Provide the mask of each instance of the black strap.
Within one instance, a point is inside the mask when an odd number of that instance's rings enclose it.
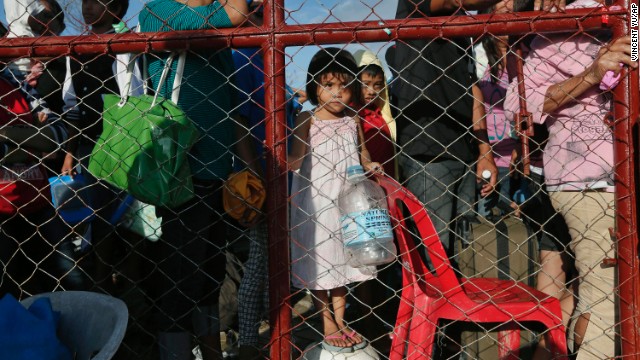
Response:
[[[505,221],[506,217],[495,223],[497,253],[498,278],[502,280],[511,280],[512,278],[510,268],[510,259],[509,242],[508,227]]]

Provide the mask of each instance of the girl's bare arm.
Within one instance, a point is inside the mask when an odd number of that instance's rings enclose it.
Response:
[[[358,146],[360,153],[360,161],[365,171],[381,171],[382,168],[380,163],[372,161],[370,154],[367,148],[364,136],[364,132],[362,126],[359,116],[355,115],[353,118],[357,125],[358,133]]]
[[[291,147],[288,157],[288,162],[290,170],[297,170],[301,167],[303,159],[307,152],[309,131],[312,119],[311,112],[306,111],[299,114],[296,118],[293,133],[290,137]]]

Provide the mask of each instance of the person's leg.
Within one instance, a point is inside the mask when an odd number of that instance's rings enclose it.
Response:
[[[184,217],[200,217],[201,219],[193,223],[192,228],[198,229],[196,232],[201,241],[196,241],[187,245],[184,253],[198,265],[196,274],[192,275],[185,287],[187,293],[197,306],[192,313],[194,330],[204,360],[223,359],[222,353],[220,333],[219,300],[220,290],[226,274],[226,244],[227,224],[224,216],[225,212],[222,200],[222,181],[216,181],[203,184],[194,184],[196,195],[201,199],[196,206],[186,211]],[[208,325],[206,327],[198,326],[204,322]]]
[[[160,209],[159,215],[163,217],[160,257],[158,265],[158,273],[163,288],[159,291],[160,297],[157,302],[159,309],[157,316],[160,333],[169,333],[177,336],[181,333],[194,333],[199,341],[204,360],[217,359],[222,358],[219,330],[218,303],[219,289],[225,274],[225,257],[224,253],[226,226],[221,212],[222,204],[220,189],[221,184],[214,183],[209,186],[196,186],[196,198],[176,209]],[[180,358],[191,355],[191,346],[184,341],[183,346],[175,350]]]
[[[457,269],[457,255],[454,242],[455,238],[451,236],[452,224],[456,215],[468,213],[472,209],[475,197],[475,177],[466,164],[456,161],[448,160],[426,164],[406,156],[401,156],[400,163],[406,187],[422,202],[438,234],[453,267]],[[440,341],[442,345],[436,357],[440,359],[448,358],[459,352],[460,333],[455,326],[447,326]],[[427,266],[432,267],[431,260],[426,255],[425,259]]]
[[[362,337],[355,331],[347,326],[345,320],[345,316],[347,304],[346,300],[348,291],[347,287],[340,287],[331,290],[329,292],[331,299],[335,321],[338,327],[344,336],[346,341],[352,344],[357,344],[363,341]]]
[[[46,291],[55,291],[59,285],[65,290],[88,290],[91,286],[87,270],[81,267],[80,262],[84,255],[76,246],[73,242],[73,233],[71,227],[65,224],[59,216],[57,216],[53,209],[46,209],[32,215],[32,222],[38,226],[40,235],[44,241],[42,245],[46,244],[47,253],[42,264],[42,281],[48,284]]]
[[[90,225],[90,232],[93,266],[91,273],[92,280],[98,291],[103,291],[112,294],[115,290],[115,285],[113,277],[115,262],[114,250],[117,239],[115,228],[110,222],[113,212],[121,202],[118,197],[119,191],[112,187],[105,182],[97,179],[88,171],[88,164],[93,148],[93,144],[89,143],[84,143],[79,146],[76,155],[80,164],[80,170],[86,182],[86,191],[90,194],[91,206],[95,215],[88,225]],[[85,229],[85,227],[75,226],[79,229]]]
[[[567,255],[563,252],[544,250],[540,250],[540,261],[541,267],[536,278],[536,289],[550,296],[557,298],[560,302],[562,313],[562,322],[566,330],[575,306],[574,295],[570,288],[567,287],[566,281],[567,279],[566,264],[569,260]],[[547,344],[546,340],[542,335],[534,353],[533,360],[543,360],[551,358],[551,354],[547,348]]]
[[[475,213],[477,186],[477,176],[474,167],[470,167],[461,163],[452,161],[447,161],[445,166],[449,169],[453,176],[452,180],[455,181],[454,185],[449,187],[449,191],[455,194],[455,203],[456,209],[454,214],[456,218],[460,216],[473,217],[477,214]]]
[[[444,246],[449,256],[454,255],[450,240],[450,224],[454,216],[454,211],[457,211],[457,183],[462,179],[467,169],[466,165],[455,161],[445,161],[426,164],[406,156],[400,156],[401,171],[405,180],[404,185],[423,203]]]
[[[566,254],[562,252],[545,250],[540,250],[540,261],[541,267],[536,278],[536,289],[556,298],[561,301],[562,309],[562,321],[565,327],[567,326],[571,315],[573,311],[573,294],[566,284],[567,276],[565,263],[569,261]]]
[[[238,291],[238,302],[240,305],[238,309],[239,335],[239,355],[242,360],[254,358],[258,354],[259,342],[259,328],[261,316],[264,306],[263,301],[265,288],[267,288],[268,275],[267,262],[267,239],[268,235],[266,222],[262,222],[253,228],[244,231],[250,242],[248,258],[244,265],[244,273]]]
[[[94,254],[94,280],[101,290],[112,294],[116,291],[114,275],[119,262],[115,256],[116,248],[121,241],[115,230],[115,226],[110,221],[114,211],[120,203],[116,190],[103,181],[96,181],[91,185],[92,193],[93,205],[96,215],[91,222],[91,232],[92,246]]]
[[[533,200],[532,204],[533,209],[526,212],[523,216],[528,226],[535,232],[539,242],[541,268],[536,279],[536,289],[559,299],[563,314],[563,323],[566,329],[575,307],[575,299],[572,285],[567,283],[573,274],[574,261],[568,245],[572,239],[564,217],[556,211],[544,187],[544,178],[539,174],[531,173],[526,184]]]
[[[190,311],[193,307],[190,299],[183,296],[177,287],[183,281],[185,276],[184,263],[188,263],[180,251],[189,235],[179,219],[179,212],[158,208],[159,214],[162,218],[162,238],[158,243],[158,255],[156,273],[156,290],[158,297],[155,302],[158,311],[155,315],[159,333],[157,338],[161,360],[182,360],[191,359],[191,347],[192,337],[190,333],[190,324],[185,321]]]
[[[330,308],[329,298],[329,294],[327,290],[311,290],[314,307],[319,312],[323,329],[324,341],[330,345],[340,347],[347,347],[353,344],[345,338],[334,318],[334,317]]]
[[[573,342],[574,351],[578,351],[577,359],[600,359],[613,357],[615,353],[615,290],[615,268],[603,266],[602,261],[607,258],[615,258],[615,247],[609,233],[609,228],[615,227],[614,214],[614,194],[604,192],[556,192],[551,194],[552,203],[565,217],[572,239],[570,245],[575,255],[575,266],[578,273],[578,302],[574,311],[575,321],[574,330],[569,333],[570,346]]]

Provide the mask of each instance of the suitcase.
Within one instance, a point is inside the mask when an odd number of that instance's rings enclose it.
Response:
[[[474,277],[497,278],[505,280],[513,279],[533,287],[535,286],[535,276],[538,269],[538,251],[536,235],[522,220],[512,215],[501,217],[497,216],[470,218],[462,218],[456,223],[457,245],[458,252],[457,261],[459,269],[463,277]],[[461,337],[462,351],[461,359],[500,359],[499,346],[501,342],[499,329],[506,329],[505,325],[497,324],[493,327],[483,328],[475,324],[465,323],[460,323],[462,333]],[[520,358],[527,358],[526,353],[533,349],[537,340],[535,332],[521,330],[520,349]]]

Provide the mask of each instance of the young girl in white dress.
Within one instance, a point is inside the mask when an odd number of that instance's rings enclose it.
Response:
[[[337,202],[341,188],[346,181],[346,170],[349,166],[361,164],[366,171],[380,171],[380,164],[371,161],[363,140],[363,133],[357,113],[348,106],[360,90],[356,78],[357,68],[350,54],[336,48],[327,48],[315,54],[309,66],[306,89],[309,100],[316,107],[311,111],[301,113],[296,120],[288,162],[292,170],[299,170],[293,177],[291,199],[291,241],[292,283],[295,288],[308,288],[312,293],[315,307],[321,314],[325,342],[331,346],[347,347],[363,342],[362,336],[347,326],[344,319],[348,284],[375,278],[375,268],[360,269],[351,267],[347,264],[341,235]]]

